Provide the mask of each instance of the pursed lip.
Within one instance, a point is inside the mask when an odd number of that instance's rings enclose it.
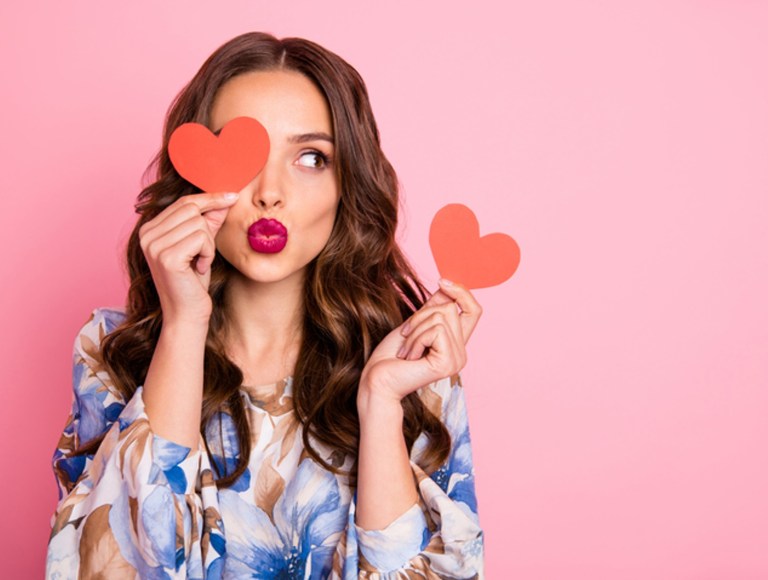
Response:
[[[287,242],[288,234],[287,228],[278,220],[271,218],[262,218],[252,224],[248,229],[247,235],[250,246],[255,251],[262,253],[276,253],[281,251],[285,246]]]

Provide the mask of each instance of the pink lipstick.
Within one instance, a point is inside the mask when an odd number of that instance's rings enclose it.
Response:
[[[262,218],[251,225],[248,230],[248,240],[251,247],[254,251],[262,253],[276,253],[281,251],[286,246],[288,234],[286,227],[279,220]]]

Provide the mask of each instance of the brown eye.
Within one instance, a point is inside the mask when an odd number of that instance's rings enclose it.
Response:
[[[321,169],[327,166],[328,162],[328,158],[326,155],[319,151],[314,150],[305,152],[300,155],[300,164],[306,167],[317,169]]]

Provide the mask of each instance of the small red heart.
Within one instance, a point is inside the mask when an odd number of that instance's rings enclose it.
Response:
[[[476,289],[498,285],[510,278],[516,270],[520,261],[520,248],[512,237],[502,233],[493,233],[480,237],[478,220],[472,210],[461,204],[449,204],[436,213],[431,224],[429,238],[430,246],[439,271],[442,277],[462,284],[468,288]]]
[[[169,139],[168,150],[171,161],[179,174],[185,179],[205,192],[239,192],[261,171],[267,160],[270,146],[267,131],[258,120],[248,117],[237,117],[225,124],[217,138],[206,126],[198,123],[185,123],[176,128]]]

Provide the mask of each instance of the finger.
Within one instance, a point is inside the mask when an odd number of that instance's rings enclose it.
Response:
[[[204,232],[213,240],[205,219],[199,214],[195,214],[185,220],[177,223],[172,229],[158,228],[146,234],[142,241],[142,245],[147,255],[151,256],[155,256],[165,248],[173,245],[190,234],[194,231],[199,230]]]
[[[224,193],[205,193],[185,195],[175,201],[154,218],[142,226],[141,235],[146,235],[158,228],[164,231],[193,216],[224,208],[229,209],[238,199],[240,193],[226,192]]]
[[[195,264],[195,268],[198,273],[202,275],[206,273],[209,269],[216,256],[215,250],[215,246],[212,241],[211,244],[205,246],[197,256]]]
[[[461,341],[461,332],[460,328],[447,324],[445,319],[441,313],[436,313],[435,316],[428,319],[420,324],[407,339],[401,350],[403,359],[408,360],[416,360],[422,357],[426,349],[435,346],[435,341],[439,337],[445,339],[440,348],[448,354],[454,353],[459,344],[464,345]]]
[[[171,242],[178,240],[181,236],[189,232],[187,228],[194,226],[207,231],[213,240],[223,224],[231,207],[210,210],[201,215],[199,207],[195,204],[187,203],[176,206],[170,206],[164,212],[162,221],[158,222],[154,220],[145,224],[140,230],[140,244],[146,255],[151,247],[156,245],[162,238],[180,228],[184,228],[171,238]]]
[[[431,295],[423,305],[422,308],[427,307],[454,302],[454,299],[440,289],[439,289]]]
[[[425,330],[421,333],[413,351],[409,353],[403,359],[407,361],[425,360],[434,373],[434,379],[454,374],[460,370],[466,362],[466,353],[461,343],[457,341],[448,328],[440,325],[436,325]],[[428,355],[423,356],[425,349],[429,349]]]
[[[215,193],[201,193],[184,196],[175,202],[186,203],[191,203],[197,206],[200,212],[204,214],[209,211],[222,208],[229,207],[235,203],[239,198],[239,192],[217,192]]]
[[[231,208],[227,206],[227,208],[208,210],[203,216],[214,239],[223,225]]]
[[[192,261],[196,256],[200,256],[204,262],[208,259],[212,260],[215,253],[215,249],[212,245],[209,234],[200,230],[195,230],[174,244],[163,249],[157,256],[157,261],[165,270],[170,271],[182,272],[189,268]]]
[[[458,314],[458,306],[454,300],[440,290],[438,290],[415,312],[401,325],[401,334],[407,336],[412,330],[422,320],[431,314],[437,306],[442,306],[448,308],[451,303]]]
[[[439,283],[441,291],[455,301],[461,310],[460,319],[463,332],[463,338],[465,343],[468,341],[477,324],[482,313],[482,308],[470,291],[459,284],[444,279],[440,279]]]
[[[458,339],[463,339],[463,331],[459,317],[459,312],[456,303],[451,300],[449,303],[436,306],[426,309],[422,308],[409,319],[401,332],[406,338],[405,345],[409,347],[413,341],[413,336],[421,327],[422,329],[437,324],[446,324],[450,326],[454,336]]]

